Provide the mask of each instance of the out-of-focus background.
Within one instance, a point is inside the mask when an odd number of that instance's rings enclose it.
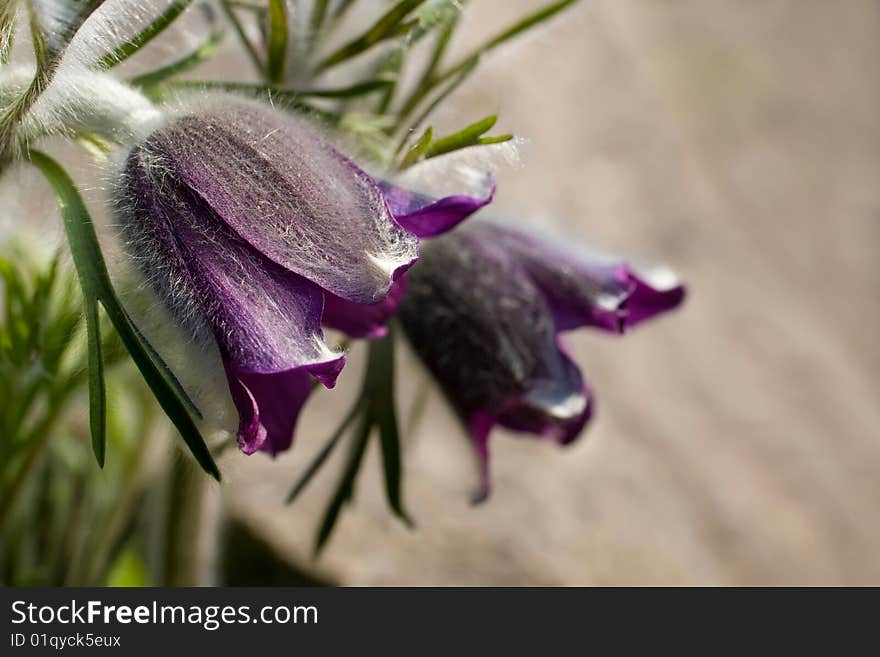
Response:
[[[880,300],[880,7],[874,0],[768,0],[753,3],[712,0],[589,0],[484,62],[447,110],[450,119],[500,112],[500,128],[528,138],[521,167],[500,171],[497,208],[514,217],[530,217],[567,234],[621,253],[653,257],[672,264],[688,282],[691,294],[683,310],[620,339],[578,331],[571,340],[576,357],[597,391],[598,414],[580,441],[565,449],[497,431],[492,440],[494,492],[488,504],[472,509],[467,500],[475,480],[471,453],[459,428],[437,393],[405,447],[405,496],[419,527],[410,532],[388,515],[382,495],[378,454],[370,452],[357,492],[325,554],[311,561],[311,538],[336,478],[328,471],[290,508],[281,503],[293,479],[331,431],[358,383],[357,356],[341,378],[339,394],[316,394],[302,421],[294,450],[276,461],[232,454],[221,463],[228,481],[219,492],[223,506],[291,564],[316,577],[343,584],[880,584],[880,350],[876,345]],[[462,50],[540,3],[528,0],[476,0],[453,48]],[[409,358],[401,366],[402,416],[418,390],[419,370]]]
[[[7,583],[462,585],[688,584],[880,584],[880,255],[880,5],[874,0],[584,0],[524,37],[490,54],[431,122],[441,135],[492,113],[501,116],[493,134],[511,132],[523,138],[519,162],[499,165],[494,212],[615,253],[668,263],[689,284],[685,307],[620,337],[582,330],[568,336],[572,351],[597,395],[597,414],[579,441],[566,448],[496,430],[491,438],[493,497],[478,508],[468,504],[478,476],[466,435],[401,340],[398,364],[398,410],[404,442],[404,499],[418,528],[407,530],[388,512],[375,443],[359,475],[356,494],[320,559],[311,557],[315,530],[337,485],[344,448],[292,506],[283,504],[289,489],[332,433],[359,388],[366,349],[356,343],[335,392],[316,391],[302,416],[293,449],[277,459],[225,450],[220,463],[225,482],[215,485],[165,439],[169,427],[121,349],[108,340],[108,463],[98,470],[90,451],[84,366],[57,367],[65,377],[49,376],[47,424],[19,422],[27,455],[5,461],[30,479],[0,478],[20,495],[0,497],[0,582]],[[202,351],[149,332],[172,324],[157,306],[141,305],[104,211],[108,173],[69,145],[48,145],[69,167],[95,216],[116,280],[130,309],[195,394],[228,408],[216,426],[236,426],[220,366],[210,367]],[[0,178],[2,261],[14,239],[28,233],[47,254],[63,243],[53,197],[36,170],[23,164]],[[453,60],[548,0],[471,0],[449,52]],[[257,80],[256,74],[231,37],[196,76]],[[59,284],[58,339],[76,351],[79,301],[67,258],[68,287]],[[18,369],[0,380],[19,392],[48,373],[40,353],[9,350]],[[123,76],[152,68],[190,50],[171,40],[153,43]],[[388,0],[360,1],[341,40],[353,35],[389,5]],[[204,29],[204,15],[193,5],[184,18]],[[39,322],[20,321],[14,330],[39,335]],[[3,398],[0,420],[16,420],[13,405]],[[427,390],[425,412],[413,412]]]

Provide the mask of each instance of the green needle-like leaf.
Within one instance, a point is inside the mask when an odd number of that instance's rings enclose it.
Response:
[[[169,27],[192,2],[192,0],[178,0],[171,5],[159,16],[140,32],[131,39],[117,47],[102,58],[99,63],[99,67],[107,69],[114,67],[131,56]]]
[[[394,404],[394,335],[390,332],[384,338],[370,343],[368,361],[360,394],[357,402],[331,439],[291,492],[288,502],[296,496],[324,461],[352,421],[359,416],[359,422],[349,454],[349,459],[333,498],[328,506],[316,537],[315,554],[319,553],[331,535],[343,506],[353,496],[354,482],[360,467],[369,438],[374,428],[378,428],[383,465],[385,489],[389,507],[407,526],[412,527],[413,523],[404,509],[401,488],[401,473],[400,440]]]
[[[268,0],[268,44],[266,77],[271,83],[278,84],[283,80],[287,54],[288,32],[288,24],[285,4],[285,0]]]
[[[247,53],[253,65],[262,76],[265,72],[265,68],[259,54],[247,35],[244,27],[235,12],[233,8],[239,4],[228,0],[221,0],[220,4],[227,18],[232,25],[236,32],[242,45]]]
[[[316,67],[316,72],[322,72],[336,65],[364,52],[376,44],[386,39],[405,34],[407,30],[418,23],[416,22],[402,23],[408,14],[424,2],[426,0],[401,0],[387,12],[372,26],[363,34],[340,48],[325,59]]]
[[[484,137],[478,140],[477,145],[489,145],[503,143],[512,140],[514,136],[513,134],[505,134],[492,137]]]
[[[100,467],[104,467],[106,446],[106,392],[104,374],[97,298],[88,297],[84,295],[84,306],[87,332],[88,358],[89,405],[90,413],[90,430],[93,449],[95,456]]]
[[[477,144],[480,138],[493,127],[497,121],[497,115],[492,115],[468,126],[455,133],[439,139],[433,142],[428,149],[426,153],[427,158],[433,157],[466,147]]]
[[[325,20],[329,3],[329,0],[315,0],[313,3],[310,16],[310,29],[313,35],[318,33],[321,29]]]
[[[370,343],[368,366],[369,387],[371,391],[371,415],[378,426],[383,463],[385,487],[388,503],[393,512],[409,527],[413,524],[403,507],[401,488],[401,474],[400,439],[394,402],[394,344],[393,335],[390,331],[384,338]]]
[[[434,75],[448,47],[450,41],[459,23],[460,12],[456,12],[441,26],[431,55],[418,83],[415,87],[411,97],[407,101],[401,109],[401,116],[406,117],[432,88]]]
[[[348,428],[363,408],[360,398],[353,406],[327,442],[321,450],[315,457],[292,488],[286,499],[287,504],[292,503],[306,487],[323,464],[324,464],[338,444]]]
[[[376,114],[385,115],[393,100],[396,88],[402,73],[405,57],[405,49],[397,48],[389,55],[378,69],[378,74],[381,79],[387,81],[387,86],[379,100],[377,105]]]
[[[72,180],[63,168],[48,156],[38,151],[30,151],[31,162],[44,173],[56,196],[86,305],[100,302],[130,355],[162,408],[177,428],[193,455],[204,470],[219,480],[220,474],[205,442],[187,410],[193,405],[173,374],[132,322],[119,300],[112,286],[90,215]],[[93,399],[90,406],[96,413],[104,402]],[[90,359],[99,355],[96,349],[90,349]],[[90,391],[96,390],[90,384]]]
[[[439,105],[461,85],[477,65],[476,60],[451,80],[447,84],[431,101],[419,115],[404,132],[397,149],[397,153],[401,152],[409,137],[433,112]],[[402,116],[398,125],[402,124],[403,117]]]
[[[165,66],[132,78],[129,82],[134,86],[146,88],[155,86],[175,76],[193,69],[213,56],[222,42],[225,34],[221,31],[213,31],[198,48],[181,58]]]
[[[416,110],[435,88],[447,81],[451,81],[449,85],[429,106],[411,126],[414,130],[432,111],[441,102],[475,70],[483,55],[530,29],[544,22],[578,0],[562,0],[550,4],[527,16],[504,30],[442,73],[438,74],[436,70],[446,50],[457,23],[453,19],[440,34],[431,59],[414,91],[401,108],[398,114],[400,125]]]
[[[486,42],[456,64],[451,67],[441,75],[435,78],[434,85],[440,83],[454,76],[466,68],[472,63],[478,62],[482,56],[501,45],[551,18],[578,0],[560,0],[549,4],[535,12],[525,17]]]
[[[365,453],[372,427],[372,421],[368,413],[364,413],[361,417],[349,454],[349,458],[337,489],[326,510],[315,539],[314,551],[315,557],[320,553],[332,533],[342,508],[346,502],[350,500],[353,494],[355,480],[358,473]]]
[[[259,83],[245,83],[217,81],[174,80],[167,83],[168,87],[175,89],[204,89],[219,90],[253,96],[270,98],[273,102],[295,102],[304,97],[335,98],[348,98],[366,94],[383,89],[390,83],[386,80],[378,79],[364,81],[345,87],[319,89],[297,89]]]
[[[410,147],[402,161],[400,167],[402,169],[412,165],[424,158],[433,140],[433,128],[429,125],[419,139]]]

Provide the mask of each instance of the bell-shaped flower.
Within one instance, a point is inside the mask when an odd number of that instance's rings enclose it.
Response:
[[[409,205],[403,210],[385,196],[408,194],[370,177],[301,118],[277,112],[264,105],[227,96],[205,97],[174,115],[128,153],[115,186],[116,213],[129,249],[154,287],[179,320],[195,330],[208,330],[219,348],[233,400],[239,413],[238,443],[246,454],[261,449],[274,455],[290,446],[296,420],[315,380],[332,388],[345,360],[325,343],[322,324],[350,332],[355,337],[379,335],[402,290],[394,284],[418,257],[419,235],[434,235],[439,215],[449,228],[491,200],[470,198],[449,208],[442,199]]]
[[[425,244],[420,262],[406,274],[407,290],[398,312],[405,334],[470,433],[480,463],[481,483],[476,502],[486,498],[490,491],[488,438],[496,424],[514,431],[534,434],[561,445],[574,441],[589,420],[594,406],[591,391],[560,341],[560,332],[587,326],[620,333],[646,319],[677,307],[684,299],[685,289],[674,276],[662,269],[639,270],[622,261],[555,244],[534,235],[491,222],[475,222]]]

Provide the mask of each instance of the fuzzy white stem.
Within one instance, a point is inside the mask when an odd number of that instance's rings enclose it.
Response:
[[[41,94],[27,114],[15,128],[15,140],[22,145],[29,144],[41,137],[56,134],[71,134],[92,133],[122,145],[129,144],[143,139],[158,126],[162,119],[162,112],[138,91],[103,72],[98,72],[74,65],[61,65],[49,87]],[[4,72],[0,78],[0,102],[13,97],[25,90],[34,74],[25,68],[15,68]]]

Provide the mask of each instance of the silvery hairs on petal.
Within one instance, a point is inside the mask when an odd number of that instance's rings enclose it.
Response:
[[[465,194],[480,198],[487,196],[494,184],[494,175],[508,169],[515,169],[521,166],[521,149],[527,140],[518,137],[506,142],[471,148],[466,148],[420,162],[406,169],[392,179],[395,184],[434,197],[442,197],[455,194]]]

